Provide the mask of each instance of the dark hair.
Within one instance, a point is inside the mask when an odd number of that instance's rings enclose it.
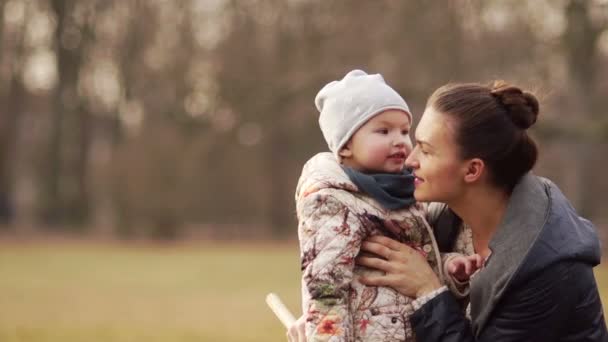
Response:
[[[477,84],[448,84],[436,90],[429,99],[427,105],[439,112],[448,115],[455,120],[456,141],[459,146],[462,159],[480,158],[486,163],[492,182],[510,192],[525,173],[529,172],[536,163],[538,152],[536,144],[529,136],[526,130],[536,122],[539,111],[539,104],[535,96],[518,88],[501,81],[496,81],[488,86]]]

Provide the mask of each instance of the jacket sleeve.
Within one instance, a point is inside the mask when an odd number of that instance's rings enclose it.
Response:
[[[457,302],[449,292],[444,292],[428,302],[412,315],[411,321],[419,341],[459,342],[470,341],[557,341],[560,337],[573,331],[577,333],[575,341],[604,341],[608,338],[598,293],[590,265],[579,263],[563,262],[552,265],[528,280],[521,280],[504,294],[502,300],[497,304],[492,316],[476,338],[473,333],[469,322],[459,310]]]
[[[360,249],[362,238],[361,225],[355,215],[350,212],[349,208],[329,194],[311,194],[303,200],[299,229],[303,276],[303,285],[309,297],[304,304],[306,319],[306,333],[308,341],[351,341],[353,334],[353,324],[351,315],[349,311],[349,299],[354,267],[354,260]]]

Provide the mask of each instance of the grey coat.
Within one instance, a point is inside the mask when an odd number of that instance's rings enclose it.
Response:
[[[558,188],[548,180],[528,174],[524,176],[512,193],[505,216],[489,245],[492,252],[483,269],[472,280],[470,289],[471,323],[463,316],[454,298],[447,292],[436,297],[414,313],[410,319],[419,341],[608,341],[602,307],[592,268],[600,262],[600,251],[599,240],[592,224],[578,215]],[[454,227],[438,224],[438,235],[444,235]]]

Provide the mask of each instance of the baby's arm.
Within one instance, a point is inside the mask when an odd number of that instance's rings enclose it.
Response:
[[[466,298],[469,294],[469,279],[467,278],[462,280],[458,277],[454,275],[454,271],[450,271],[454,266],[455,261],[465,256],[458,253],[441,253],[445,282],[449,289],[456,297],[461,299]]]
[[[446,283],[451,292],[458,298],[466,298],[469,294],[469,282],[471,277],[476,271],[482,267],[483,263],[482,257],[478,254],[464,255],[457,253],[446,253],[442,255],[443,268],[446,279]]]
[[[470,278],[477,270],[481,268],[483,262],[482,258],[479,254],[475,254],[467,256],[456,253],[450,253],[446,259],[444,263],[444,267],[445,273],[451,276],[456,280],[460,282],[467,282]]]
[[[475,254],[472,241],[472,235],[470,229],[452,212],[450,212],[448,207],[442,203],[430,203],[427,208],[427,220],[432,227],[437,236],[438,242],[442,251],[441,256],[443,267],[445,282],[450,290],[459,298],[466,298],[469,293],[469,278],[481,265],[471,270],[473,264],[477,266],[476,257],[470,260],[463,259]],[[440,233],[450,232],[448,235]]]
[[[351,282],[353,278],[354,260],[360,249],[362,237],[358,220],[345,205],[329,194],[322,191],[303,198],[299,229],[303,276],[303,285],[309,298],[304,304],[306,319],[306,335],[308,341],[351,341],[353,337],[352,317],[349,311],[349,305]]]

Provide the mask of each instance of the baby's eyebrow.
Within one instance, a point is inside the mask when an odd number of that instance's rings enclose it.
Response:
[[[397,126],[401,127],[406,126],[410,127],[410,125],[409,123],[397,124],[391,122],[385,121],[379,121],[378,124],[388,126]]]

